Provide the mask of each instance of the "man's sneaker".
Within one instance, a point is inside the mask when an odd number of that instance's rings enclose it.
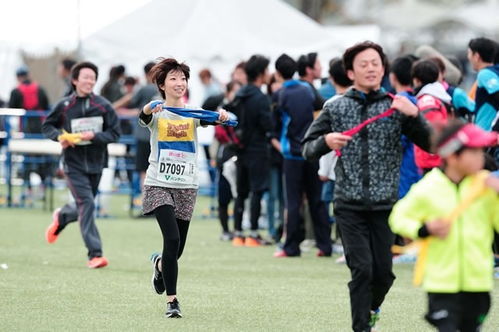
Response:
[[[276,251],[273,255],[273,257],[278,258],[289,257],[284,250],[280,250]]]
[[[246,238],[244,245],[247,247],[258,247],[262,245],[257,237],[250,236]]]
[[[255,235],[257,236],[250,236],[246,238],[245,242],[245,246],[250,247],[256,247],[270,245],[272,244],[272,242],[263,238],[259,235]]]
[[[161,260],[161,255],[157,253],[153,253],[155,254],[152,254],[150,259],[152,263],[153,267],[153,273],[151,282],[153,287],[153,288],[157,294],[162,294],[165,292],[165,288],[163,280],[162,272],[160,271],[159,270],[158,265]]]
[[[233,238],[233,234],[230,232],[223,232],[220,236],[220,240],[223,241],[231,241]]]
[[[331,253],[325,253],[324,251],[320,250],[319,249],[316,255],[318,257],[331,257]]]
[[[241,247],[245,245],[245,238],[241,236],[235,236],[232,241],[232,245],[236,247]]]
[[[87,267],[93,269],[100,268],[104,267],[108,265],[108,260],[104,257],[94,257],[87,262]]]
[[[179,303],[177,299],[175,298],[172,302],[168,302],[167,305],[167,310],[165,314],[167,318],[182,318],[182,314],[181,312]]]
[[[378,320],[379,322],[380,316],[380,309],[378,308],[379,309],[371,310],[370,314],[370,318],[369,325],[371,327],[371,331],[374,332],[376,331],[376,324]]]
[[[48,227],[46,230],[45,234],[46,240],[48,243],[53,243],[57,240],[59,232],[59,224],[60,226],[59,220],[60,212],[61,208],[58,208],[53,212],[52,217],[52,222]]]

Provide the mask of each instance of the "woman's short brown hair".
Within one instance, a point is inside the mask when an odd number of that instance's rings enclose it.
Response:
[[[163,98],[165,98],[165,92],[161,89],[161,85],[163,85],[165,80],[168,73],[172,71],[178,71],[182,72],[185,76],[187,81],[189,80],[190,76],[190,68],[184,63],[179,63],[176,59],[172,58],[159,58],[158,61],[151,70],[150,73],[152,80],[157,86],[158,90]]]

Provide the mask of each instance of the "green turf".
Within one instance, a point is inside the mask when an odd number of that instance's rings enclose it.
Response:
[[[301,258],[277,259],[271,257],[275,247],[255,248],[233,248],[230,244],[218,241],[219,226],[216,220],[199,217],[207,208],[208,200],[200,197],[180,267],[178,290],[184,318],[175,320],[164,318],[165,298],[154,293],[150,284],[151,270],[149,260],[150,253],[161,250],[161,239],[158,227],[153,219],[128,219],[126,209],[126,197],[114,196],[111,211],[115,218],[97,220],[103,241],[105,256],[110,260],[110,266],[99,270],[91,270],[85,267],[86,255],[77,224],[70,225],[54,245],[44,243],[44,231],[50,220],[50,212],[37,209],[0,209],[0,264],[7,264],[9,269],[0,269],[0,331],[196,331],[349,331],[350,322],[348,288],[349,273],[346,266],[335,264],[333,258],[315,258],[315,251],[304,253]],[[411,287],[411,266],[400,265],[395,267],[397,279],[383,306],[379,326],[381,331],[431,331],[422,318],[426,303],[422,290]],[[496,280],[492,307],[484,331],[496,331],[499,324],[499,286]],[[64,199],[64,195],[58,194],[58,200]]]

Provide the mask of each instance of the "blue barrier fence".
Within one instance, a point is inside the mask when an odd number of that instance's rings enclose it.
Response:
[[[30,186],[29,181],[29,173],[33,171],[37,173],[44,169],[46,174],[42,177],[43,195],[43,209],[53,210],[54,206],[54,186],[55,172],[59,167],[60,153],[52,143],[58,146],[58,143],[47,140],[39,133],[20,132],[19,128],[26,128],[29,118],[37,117],[42,119],[47,116],[48,111],[27,111],[20,109],[0,109],[0,147],[5,161],[3,179],[7,189],[3,202],[0,202],[0,206],[9,207],[34,207],[33,201],[29,199]],[[128,213],[132,216],[139,213],[141,192],[140,183],[140,175],[135,169],[136,138],[130,134],[121,136],[118,143],[127,147],[121,147],[120,152],[114,155],[115,161],[113,168],[115,172],[126,173],[126,181],[120,181],[117,187],[107,192],[100,191],[96,201],[99,212],[103,194],[110,194],[119,193],[128,195],[130,208]],[[200,195],[206,195],[214,197],[216,193],[214,181],[210,181],[207,185],[202,185],[199,190]],[[14,199],[13,189],[14,185],[20,185],[22,189],[18,200]],[[201,171],[214,173],[207,162],[199,166]],[[120,120],[136,121],[136,116],[119,116]],[[17,127],[12,125],[12,118],[19,120]],[[20,179],[16,177],[15,170],[24,175]]]

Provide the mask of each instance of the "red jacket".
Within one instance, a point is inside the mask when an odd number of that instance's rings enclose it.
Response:
[[[448,122],[448,115],[446,106],[440,99],[429,94],[423,94],[417,97],[417,105],[420,111],[429,123],[436,129],[440,128]],[[437,167],[441,165],[441,159],[438,155],[429,153],[415,146],[415,160],[418,167],[425,169]]]

